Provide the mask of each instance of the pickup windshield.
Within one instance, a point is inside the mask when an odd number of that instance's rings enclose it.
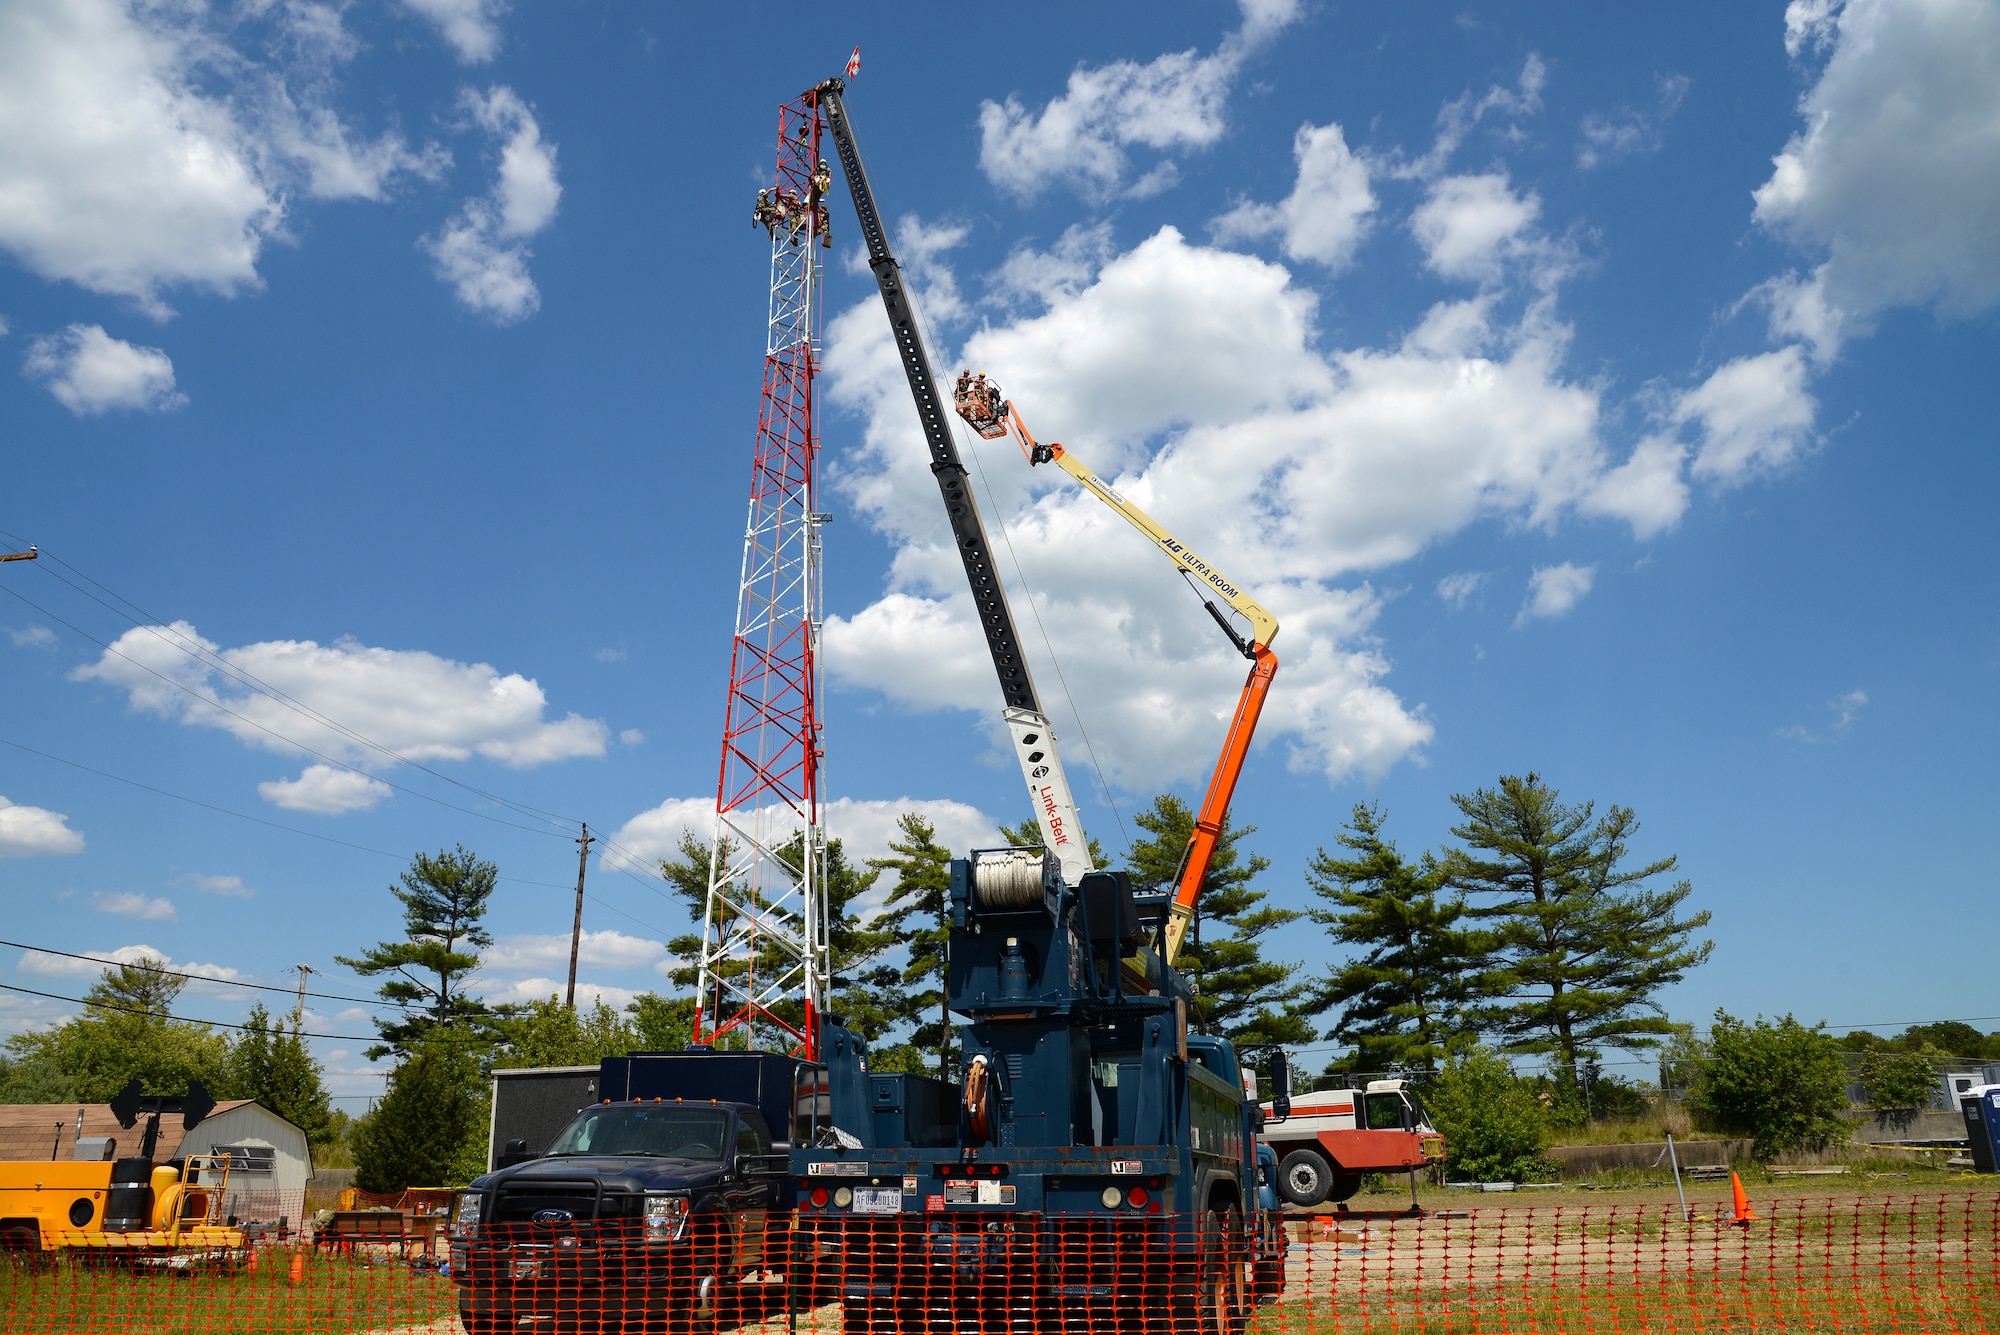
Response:
[[[721,1161],[726,1143],[728,1113],[709,1108],[602,1106],[584,1111],[559,1134],[546,1153],[551,1156],[570,1154],[643,1156],[715,1161]]]

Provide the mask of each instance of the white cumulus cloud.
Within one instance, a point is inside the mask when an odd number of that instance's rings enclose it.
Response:
[[[95,907],[101,912],[143,920],[170,921],[177,919],[177,912],[171,900],[161,897],[151,897],[135,892],[99,893],[94,896]]]
[[[1569,333],[1542,296],[1508,316],[1496,290],[1435,306],[1401,339],[1380,347],[1319,347],[1314,298],[1276,264],[1188,242],[1170,228],[1044,291],[1037,312],[983,325],[939,361],[992,372],[1043,438],[1056,437],[1220,569],[1244,581],[1282,620],[1281,669],[1261,730],[1295,765],[1329,775],[1378,774],[1426,745],[1433,725],[1388,688],[1389,661],[1373,630],[1382,600],[1358,575],[1395,564],[1485,518],[1549,529],[1567,514],[1614,512],[1649,530],[1686,501],[1668,478],[1648,510],[1606,491],[1608,475],[1625,466],[1599,440],[1600,392],[1562,374]],[[1241,687],[1245,667],[1159,553],[1114,514],[1050,469],[1030,474],[1010,445],[980,445],[988,519],[1011,534],[1002,565],[1045,693],[1056,687],[1032,626],[1045,626],[1064,662],[1091,664],[1068,682],[1114,783],[1147,787],[1206,774]],[[837,486],[897,550],[886,589],[866,606],[828,619],[826,660],[837,683],[881,691],[911,710],[961,708],[995,714],[992,670],[966,595],[900,369],[879,309],[867,302],[829,321],[829,401],[860,418],[862,443],[839,460]],[[1050,703],[1058,733],[1074,732],[1064,706]],[[1031,621],[1016,559],[1037,604]],[[906,672],[914,653],[928,670]]]
[[[546,971],[563,972],[566,978],[571,936],[563,934],[516,934],[499,938],[492,947],[481,953],[481,969],[507,975],[531,975]],[[666,956],[665,944],[613,930],[583,932],[578,943],[579,967],[627,969],[649,966]]]
[[[1596,566],[1579,566],[1569,561],[1556,565],[1536,568],[1532,571],[1527,597],[1515,620],[1517,627],[1534,620],[1559,618],[1569,612],[1593,588]]]
[[[30,343],[23,365],[23,375],[45,385],[61,403],[79,417],[98,415],[110,410],[168,411],[184,406],[188,398],[177,390],[172,361],[161,349],[138,346],[112,337],[99,325],[71,324],[63,333],[38,337]]]
[[[1011,93],[1003,102],[985,101],[981,107],[981,169],[996,186],[1026,201],[1053,186],[1068,186],[1090,200],[1105,200],[1121,194],[1142,197],[1170,187],[1178,177],[1172,158],[1164,158],[1134,180],[1130,150],[1143,149],[1163,153],[1211,148],[1225,132],[1227,99],[1247,59],[1299,16],[1298,0],[1240,0],[1244,23],[1207,56],[1191,50],[1165,54],[1143,64],[1129,60],[1073,69],[1064,92],[1034,112]]]
[[[265,641],[225,650],[185,622],[130,629],[93,662],[73,670],[72,679],[102,683],[125,691],[132,709],[188,724],[224,730],[247,745],[287,755],[312,751],[364,769],[385,769],[395,758],[359,739],[364,738],[409,761],[464,760],[476,755],[517,769],[605,753],[610,736],[606,723],[572,713],[558,719],[547,718],[547,698],[534,680],[481,663],[466,663],[419,651],[370,647],[346,637],[327,645],[308,640]],[[363,774],[315,763],[297,778],[260,785],[266,799],[293,809],[333,813],[370,806],[387,795],[387,786]],[[271,689],[252,689],[250,678]]]
[[[1807,391],[1808,369],[1802,347],[1794,345],[1770,352],[1734,359],[1713,372],[1704,383],[1682,396],[1674,410],[1675,421],[1697,425],[1702,439],[1691,468],[1693,476],[1725,487],[1785,466],[1812,444],[1816,402]]]
[[[531,108],[509,87],[498,86],[481,93],[469,88],[461,92],[460,109],[478,126],[500,142],[498,173],[488,194],[466,200],[459,212],[420,244],[433,257],[440,279],[450,284],[463,305],[503,326],[524,320],[539,308],[541,294],[528,270],[528,239],[552,222],[562,193],[556,173],[556,146],[544,140]]]
[[[191,976],[188,991],[207,996],[226,996],[240,1000],[242,990],[227,986],[229,980],[243,980],[244,974],[235,968],[209,963],[175,961],[169,953],[146,944],[133,944],[106,951],[85,951],[81,959],[32,950],[23,951],[17,966],[20,973],[52,978],[97,979],[110,966],[145,961],[155,966]]]
[[[266,801],[285,809],[328,815],[338,815],[371,808],[392,795],[390,786],[368,775],[323,764],[315,764],[306,768],[296,779],[267,781],[258,784],[258,792]]]
[[[164,294],[183,286],[228,296],[261,286],[257,264],[265,244],[284,238],[290,197],[381,199],[401,174],[435,175],[444,161],[437,149],[412,150],[392,128],[369,138],[335,109],[340,68],[361,46],[342,26],[341,6],[297,0],[277,5],[129,4],[114,0],[17,0],[0,7],[0,245],[43,278],[129,299],[157,318],[170,314]]]
[[[400,0],[404,7],[433,24],[465,64],[478,64],[490,61],[497,52],[500,44],[499,19],[510,7],[502,0]]]
[[[5,627],[14,648],[31,648],[43,650],[52,650],[58,646],[59,638],[50,628],[36,624],[31,624],[24,628]]]
[[[1522,239],[1540,216],[1540,201],[1533,193],[1515,194],[1504,172],[1446,177],[1436,182],[1411,219],[1411,230],[1425,250],[1427,266],[1446,278],[1491,281],[1499,279],[1503,261],[1518,252]]]
[[[1293,141],[1298,170],[1294,191],[1278,204],[1243,203],[1214,221],[1216,239],[1223,241],[1279,234],[1283,252],[1291,258],[1318,262],[1337,272],[1350,264],[1379,204],[1370,186],[1368,164],[1350,150],[1338,123],[1315,127],[1307,123],[1298,130]]]
[[[901,815],[915,812],[935,828],[939,842],[957,852],[1001,843],[997,822],[974,806],[953,800],[903,797],[895,799],[840,798],[826,804],[822,817],[830,838],[841,840],[847,861],[855,865],[886,854]],[[700,798],[671,798],[629,820],[607,842],[600,855],[601,865],[653,872],[663,858],[678,856],[684,832],[705,843],[714,835],[715,798]]]
[[[178,878],[177,884],[185,885],[204,893],[236,898],[251,898],[257,893],[237,876],[190,874]]]
[[[85,840],[81,833],[68,827],[66,815],[38,807],[17,804],[0,795],[0,858],[77,854],[85,849]]]
[[[1799,103],[1803,127],[1774,159],[1773,175],[1756,192],[1755,220],[1820,261],[1808,276],[1782,279],[1770,289],[1774,331],[1782,337],[1809,339],[1820,358],[1830,357],[1847,334],[1867,332],[1876,313],[1892,307],[1931,305],[1947,317],[1971,315],[2000,303],[2000,36],[2000,6],[1979,0],[1797,0],[1787,9],[1787,49],[1795,56],[1831,48],[1817,79]]]
[[[1484,589],[1490,578],[1488,572],[1475,572],[1450,573],[1438,581],[1437,592],[1440,599],[1450,610],[1461,610]]]

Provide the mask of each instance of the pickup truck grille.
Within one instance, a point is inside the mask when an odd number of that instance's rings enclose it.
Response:
[[[635,1194],[606,1191],[601,1196],[594,1182],[512,1182],[500,1187],[488,1221],[494,1223],[525,1223],[533,1221],[537,1213],[548,1210],[567,1211],[576,1223],[637,1217],[643,1212],[642,1198]]]

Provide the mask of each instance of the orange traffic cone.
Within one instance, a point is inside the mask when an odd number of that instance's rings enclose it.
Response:
[[[257,1273],[259,1266],[259,1253],[254,1246],[249,1249],[246,1262],[246,1270],[250,1273]]]
[[[291,1283],[296,1284],[302,1282],[304,1269],[303,1260],[303,1253],[299,1251],[294,1251],[291,1261],[289,1277]]]
[[[1731,1176],[1734,1214],[1731,1221],[1732,1225],[1747,1228],[1750,1222],[1757,1218],[1750,1207],[1745,1190],[1738,1174],[1732,1172]]]

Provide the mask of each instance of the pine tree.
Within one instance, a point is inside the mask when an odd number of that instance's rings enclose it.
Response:
[[[948,1078],[950,1028],[945,1009],[945,977],[948,947],[948,925],[945,917],[949,892],[951,851],[936,842],[934,827],[915,813],[905,813],[897,820],[902,839],[890,841],[891,857],[872,859],[869,864],[875,873],[894,872],[896,879],[888,891],[882,925],[892,941],[908,950],[908,959],[894,985],[882,989],[887,1013],[912,1027],[908,1041],[917,1049],[937,1053],[939,1077]]]
[[[353,1131],[353,1144],[357,1167],[356,1186],[371,1193],[399,1192],[407,1188],[459,1185],[485,1170],[486,1086],[476,1059],[447,1032],[412,1040],[405,1058],[392,1073],[384,1097]]]
[[[493,1014],[484,1002],[463,992],[463,984],[479,965],[478,950],[492,945],[491,935],[481,926],[497,877],[497,868],[459,845],[455,852],[417,853],[410,869],[390,891],[404,904],[405,940],[378,943],[359,958],[336,956],[337,961],[363,976],[392,975],[377,991],[384,999],[408,1009],[403,1019],[375,1022],[384,1042],[365,1050],[369,1059],[409,1052],[410,1044],[436,1026],[456,1030],[461,1043],[475,1041]],[[418,981],[416,974],[432,974],[436,982]]]
[[[1314,1016],[1339,1006],[1341,1015],[1324,1037],[1354,1045],[1354,1069],[1378,1072],[1397,1065],[1432,1070],[1446,1055],[1448,1039],[1463,1030],[1468,970],[1475,967],[1475,936],[1462,927],[1463,902],[1440,894],[1441,871],[1429,853],[1412,865],[1382,832],[1384,816],[1379,806],[1357,803],[1337,842],[1349,856],[1334,856],[1321,847],[1307,869],[1311,890],[1330,906],[1308,911],[1336,942],[1361,953],[1331,969],[1305,1007]]]
[[[331,1103],[321,1080],[322,1068],[309,1053],[296,1020],[289,1031],[282,1022],[275,1025],[262,1003],[254,1005],[230,1053],[229,1096],[252,1099],[301,1129],[315,1148],[328,1140],[332,1116]]]
[[[1685,879],[1661,892],[1643,883],[1676,867],[1673,855],[1639,867],[1623,866],[1638,822],[1631,809],[1615,806],[1596,819],[1593,804],[1564,806],[1555,790],[1532,772],[1523,777],[1503,776],[1497,788],[1452,797],[1465,818],[1451,833],[1469,847],[1447,852],[1443,869],[1448,884],[1472,898],[1471,917],[1490,926],[1489,1000],[1474,1021],[1497,1034],[1508,1051],[1552,1054],[1558,1075],[1574,1089],[1582,1059],[1606,1045],[1632,1050],[1654,1047],[1674,1032],[1654,994],[1708,958],[1713,943],[1688,944],[1691,934],[1711,921],[1707,911],[1682,920],[1675,912],[1692,891]]]
[[[824,874],[819,890],[828,915],[830,982],[829,1009],[871,1042],[894,1024],[897,1011],[889,997],[897,983],[893,970],[884,974],[879,957],[894,944],[893,935],[878,923],[864,923],[857,915],[857,901],[872,887],[878,873],[872,864],[858,867],[846,858],[843,840],[828,840]],[[706,910],[711,864],[711,845],[683,831],[676,856],[661,860],[660,873],[694,922],[701,922]],[[669,981],[691,993],[699,980],[697,964],[703,938],[696,931],[673,937],[666,945],[679,962],[668,972]],[[788,955],[773,943],[760,949],[754,967],[759,976],[788,969]],[[789,865],[799,867],[804,855],[803,834],[795,836],[777,851],[777,857]],[[733,979],[749,974],[754,965],[748,960],[729,960],[722,965],[726,976]],[[777,1011],[792,1023],[802,1023],[802,1009],[781,1007]],[[745,887],[736,886],[728,898],[743,904],[754,899]]]
[[[1176,965],[1197,996],[1195,1021],[1202,1032],[1225,1035],[1241,1046],[1309,1042],[1315,1035],[1314,1026],[1298,1008],[1308,986],[1297,979],[1298,965],[1264,959],[1260,938],[1301,918],[1299,911],[1264,907],[1267,894],[1250,886],[1255,877],[1268,868],[1269,860],[1252,852],[1245,860],[1237,844],[1256,830],[1226,820],[1196,902],[1194,919]],[[1134,821],[1151,837],[1135,840],[1124,861],[1138,884],[1172,889],[1194,829],[1194,814],[1177,796],[1161,793]]]

